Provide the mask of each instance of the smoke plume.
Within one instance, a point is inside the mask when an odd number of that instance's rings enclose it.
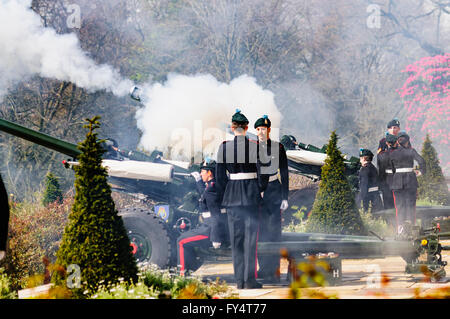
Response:
[[[157,83],[143,87],[142,99],[145,106],[136,112],[137,126],[143,133],[140,142],[140,147],[149,150],[158,149],[162,151],[170,151],[169,156],[173,159],[181,159],[188,160],[193,156],[197,156],[199,152],[205,155],[213,156],[220,143],[226,138],[225,133],[226,125],[230,124],[232,116],[238,107],[249,120],[249,132],[254,132],[253,125],[256,120],[266,113],[271,120],[273,129],[275,135],[282,119],[274,101],[274,95],[271,91],[265,90],[257,84],[255,79],[244,75],[232,80],[229,84],[220,82],[211,75],[198,75],[190,76],[175,74],[171,74],[165,83]]]
[[[3,26],[0,30],[0,98],[14,85],[35,75],[43,77],[53,78],[63,81],[69,81],[91,92],[98,90],[107,90],[118,96],[126,95],[133,83],[129,80],[123,79],[119,73],[110,66],[106,65],[98,65],[81,49],[79,41],[75,34],[57,34],[53,28],[44,28],[38,14],[31,10],[31,1],[0,0],[0,20]]]

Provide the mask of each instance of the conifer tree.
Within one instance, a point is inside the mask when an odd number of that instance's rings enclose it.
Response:
[[[450,195],[448,189],[436,151],[428,134],[427,134],[422,147],[421,155],[424,159],[426,163],[426,174],[418,177],[419,186],[418,191],[418,198],[424,200],[440,205],[450,205]]]
[[[349,182],[345,175],[345,168],[344,159],[337,146],[338,135],[333,130],[327,148],[327,157],[321,172],[321,179],[319,187],[311,213],[306,225],[306,232],[314,232],[338,234],[366,234],[361,217],[356,207],[355,200]]]
[[[42,201],[43,205],[46,206],[51,203],[55,202],[62,203],[63,197],[58,180],[50,171],[46,176],[46,181],[45,183],[46,185]]]
[[[79,289],[74,289],[75,295],[82,296],[82,291],[95,292],[100,282],[109,283],[116,283],[121,280],[132,281],[137,280],[137,267],[136,262],[131,252],[130,242],[125,229],[122,219],[118,214],[111,196],[111,189],[107,182],[107,170],[101,166],[102,155],[105,151],[101,146],[102,140],[98,140],[94,130],[99,127],[98,116],[85,120],[90,124],[83,126],[89,130],[84,141],[78,145],[82,153],[79,157],[79,166],[75,166],[75,200],[63,235],[62,242],[57,254],[57,264],[66,268],[72,264],[78,265],[81,275],[80,281],[82,285]]]

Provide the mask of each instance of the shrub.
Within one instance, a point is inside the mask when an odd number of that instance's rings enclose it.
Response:
[[[321,173],[321,179],[311,214],[306,225],[306,231],[311,232],[316,232],[340,234],[366,234],[361,218],[356,207],[354,198],[350,184],[345,175],[345,168],[344,159],[337,146],[338,137],[333,130],[327,148],[327,157]]]
[[[423,144],[421,154],[426,163],[426,174],[418,177],[419,188],[418,189],[418,199],[420,200],[429,201],[434,204],[441,205],[450,205],[450,196],[447,184],[445,180],[435,148],[432,146],[432,142],[428,134],[427,134]]]
[[[63,197],[58,179],[51,173],[49,172],[46,177],[45,185],[46,185],[42,201],[42,205],[46,206],[51,203],[57,202],[58,203],[62,203]]]
[[[122,219],[118,214],[111,196],[111,189],[107,181],[107,170],[101,166],[102,155],[105,151],[101,146],[102,140],[98,140],[95,131],[99,127],[98,116],[92,119],[87,119],[89,124],[84,127],[89,129],[85,140],[78,145],[82,153],[79,157],[79,166],[75,166],[75,198],[67,225],[64,231],[62,242],[57,254],[57,264],[67,269],[69,265],[74,264],[80,266],[82,287],[73,290],[75,296],[84,297],[83,291],[89,294],[96,292],[100,281],[110,284],[118,283],[120,277],[128,282],[137,280],[137,269],[136,262],[132,254],[129,240]],[[60,283],[63,278],[55,276],[53,282]]]
[[[214,282],[204,283],[199,279],[194,277],[186,277],[180,276],[176,270],[161,270],[155,265],[144,265],[141,269],[138,282],[130,284],[122,280],[118,283],[114,284],[105,284],[102,282],[98,290],[89,298],[96,299],[155,299],[159,298],[188,299],[205,299],[217,297],[230,298],[234,297],[229,288],[225,283],[218,280]]]
[[[42,207],[39,203],[41,202],[39,193],[34,203],[29,201],[18,203],[11,201],[11,214],[9,226],[9,244],[5,265],[6,271],[10,277],[12,289],[24,288],[29,285],[28,282],[30,278],[37,274],[44,274],[45,268],[43,261],[44,258],[48,258],[50,262],[56,261],[56,255],[71,206],[73,201],[72,197],[67,196],[61,204],[56,203],[51,203],[46,207]]]
[[[10,279],[6,273],[5,273],[3,268],[0,268],[0,299],[14,299],[18,298],[16,292],[12,289]]]

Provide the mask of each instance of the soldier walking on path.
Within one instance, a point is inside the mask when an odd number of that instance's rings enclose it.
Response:
[[[259,206],[262,200],[261,194],[266,188],[268,179],[261,177],[258,161],[259,146],[257,141],[250,141],[246,135],[249,121],[239,109],[232,117],[232,124],[231,129],[235,136],[233,140],[223,142],[220,146],[217,154],[216,179],[219,194],[223,194],[222,205],[227,209],[234,273],[238,289],[249,288],[259,288],[263,286],[256,281],[257,246],[259,217]]]
[[[261,171],[263,175],[268,175],[269,181],[263,197],[261,208],[261,215],[260,234],[259,241],[264,242],[277,242],[281,241],[281,213],[285,211],[288,207],[289,180],[288,163],[286,152],[283,145],[276,141],[270,139],[271,122],[266,114],[255,122],[254,126],[257,131],[257,135],[259,140],[260,152],[270,161],[266,163],[261,163]],[[279,282],[280,270],[280,255],[268,256],[262,256],[258,255],[258,261],[259,265],[258,278],[262,278],[267,282]]]

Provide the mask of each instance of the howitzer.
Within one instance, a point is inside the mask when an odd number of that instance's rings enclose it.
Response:
[[[190,174],[191,164],[186,162],[172,161],[164,159],[161,152],[155,151],[150,155],[137,151],[120,150],[114,142],[102,144],[106,151],[103,156],[102,165],[107,169],[112,190],[118,192],[126,193],[138,199],[145,208],[130,207],[120,211],[129,234],[136,258],[140,261],[148,260],[162,267],[173,265],[176,261],[175,239],[180,232],[185,231],[194,226],[198,223],[198,214],[196,210],[198,199],[194,195],[196,191],[194,180]],[[2,119],[0,119],[0,130],[71,157],[63,161],[64,167],[69,168],[79,165],[77,159],[81,153],[77,145]]]
[[[149,159],[149,175],[139,168],[134,172],[121,164],[137,162],[137,158],[132,158],[129,151],[119,151],[120,160],[110,160],[106,152],[103,165],[110,168],[109,179],[115,191],[131,194],[140,200],[144,207],[128,207],[118,212],[122,217],[129,236],[135,257],[140,262],[147,261],[162,267],[176,266],[176,238],[180,233],[196,225],[200,221],[196,203],[198,199],[193,178],[189,174],[193,167],[182,163],[165,160],[160,152],[153,152],[150,156],[142,153],[141,159]],[[306,254],[333,253],[341,258],[376,258],[390,256],[402,256],[407,262],[407,271],[417,271],[424,267],[433,273],[436,279],[443,275],[445,264],[439,253],[449,247],[440,246],[439,239],[448,237],[448,233],[437,234],[434,230],[416,231],[416,237],[389,239],[381,239],[376,236],[359,236],[289,233],[282,233],[282,242],[272,243],[258,243],[258,253],[279,255],[280,250],[285,250],[299,259]],[[6,132],[70,156],[71,160],[65,161],[68,167],[79,164],[76,160],[81,153],[75,144],[69,143],[4,120],[0,119],[0,129]],[[213,253],[216,257],[223,252],[229,257],[232,251],[224,249]],[[159,170],[162,166],[170,173],[164,175],[166,179],[162,179]],[[426,260],[421,262],[419,256],[426,254]],[[113,163],[119,166],[112,169]]]

